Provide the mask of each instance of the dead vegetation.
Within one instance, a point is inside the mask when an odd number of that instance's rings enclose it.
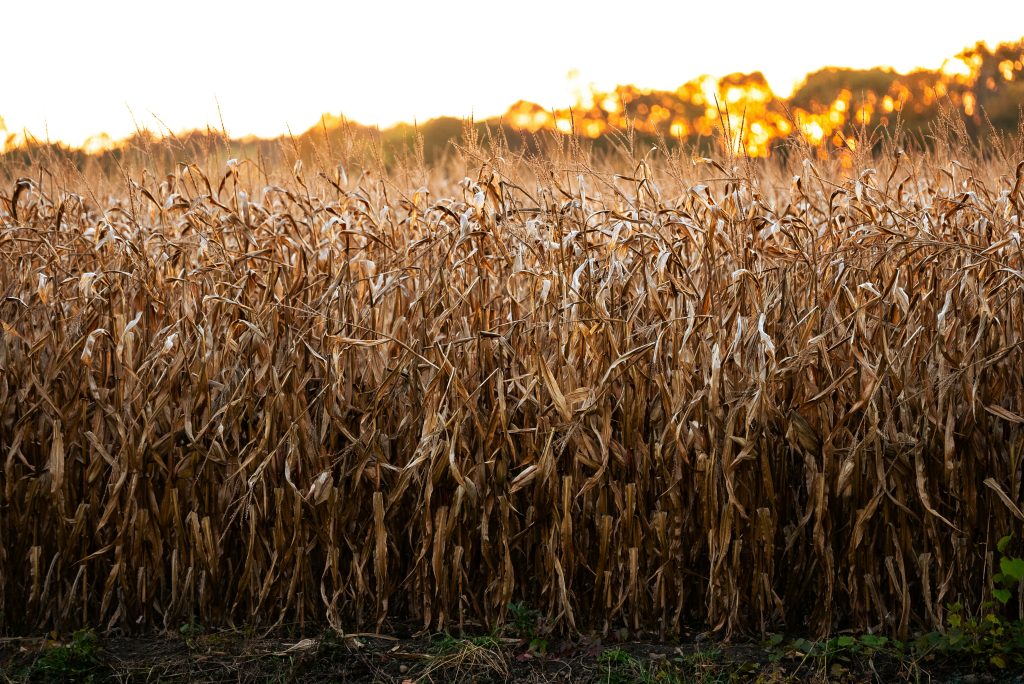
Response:
[[[84,176],[44,161],[10,174],[0,194],[0,628],[11,633],[87,625],[132,631],[171,628],[193,619],[209,625],[328,624],[341,631],[412,620],[431,630],[504,623],[512,601],[534,606],[559,630],[679,633],[693,623],[728,632],[778,630],[825,634],[839,627],[898,635],[942,626],[947,601],[978,605],[988,592],[996,539],[1021,529],[1021,457],[1024,452],[1024,255],[1021,250],[1022,157],[948,149],[834,161],[713,161],[628,151],[598,160],[571,146],[531,160],[469,142],[446,168],[374,165],[269,167],[218,155],[160,170],[125,164],[119,177]]]

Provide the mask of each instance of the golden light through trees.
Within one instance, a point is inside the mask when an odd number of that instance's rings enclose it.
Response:
[[[537,104],[520,100],[506,112],[505,122],[528,131],[555,130],[596,139],[612,131],[632,129],[639,133],[687,141],[721,132],[727,136],[734,152],[756,157],[768,156],[774,145],[797,131],[810,145],[852,149],[856,143],[850,138],[854,128],[892,125],[898,117],[911,124],[935,116],[943,105],[960,111],[966,117],[979,116],[979,90],[992,94],[1004,90],[1002,99],[1016,98],[1024,65],[1024,43],[1000,45],[992,51],[982,44],[962,52],[935,71],[920,70],[903,75],[887,69],[859,70],[828,68],[811,74],[789,100],[776,97],[762,73],[733,74],[717,80],[706,76],[688,82],[672,92],[647,90],[622,85],[609,92],[591,91],[571,108],[549,111]]]

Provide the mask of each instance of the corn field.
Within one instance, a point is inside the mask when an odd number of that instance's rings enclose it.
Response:
[[[553,148],[540,158],[470,147],[436,167],[226,160],[222,154],[156,169],[128,162],[116,174],[81,173],[44,164],[5,169],[0,198],[0,630],[13,633],[87,625],[131,631],[172,629],[189,620],[224,626],[316,625],[385,631],[399,623],[432,630],[501,623],[513,601],[530,605],[565,632],[620,629],[674,636],[694,627],[740,634],[784,629],[814,634],[849,628],[901,635],[942,625],[949,601],[978,605],[990,592],[997,538],[1023,530],[1021,463],[1024,452],[1024,255],[1021,244],[1024,164],[1010,154],[890,150],[843,165],[827,160],[692,159],[678,153],[591,155],[576,147]]]

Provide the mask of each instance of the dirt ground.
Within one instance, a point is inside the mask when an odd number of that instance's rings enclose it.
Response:
[[[99,637],[89,632],[66,638],[0,638],[0,682],[393,682],[400,684],[427,682],[602,682],[607,684],[711,682],[874,682],[913,681],[973,684],[984,682],[1024,682],[1023,672],[1000,670],[970,662],[894,656],[890,654],[806,653],[788,643],[729,642],[696,638],[680,643],[590,638],[577,638],[553,641],[488,635],[471,637],[359,634],[290,638],[230,632],[202,633],[198,629],[157,637]]]

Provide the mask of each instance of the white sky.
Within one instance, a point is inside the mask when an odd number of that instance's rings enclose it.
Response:
[[[889,65],[901,70],[939,67],[944,59],[980,39],[994,43],[1024,38],[1024,2],[1017,0],[928,1],[870,0],[849,3],[624,1],[583,3],[552,0],[490,1],[439,0],[343,2],[311,1],[146,0],[0,1],[0,62],[6,66],[0,93],[0,114],[10,131],[28,130],[37,137],[79,144],[92,134],[105,132],[116,138],[132,134],[136,125],[162,131],[155,115],[174,131],[219,124],[217,101],[230,135],[274,136],[290,127],[296,134],[317,122],[322,112],[341,113],[356,121],[381,124],[443,115],[484,117],[501,113],[520,97],[551,108],[571,104],[573,88],[633,83],[642,87],[671,89],[700,74],[722,75],[736,71],[762,70],[776,92],[785,96],[803,75],[825,65],[860,67]],[[567,78],[571,69],[579,73],[575,86]]]

